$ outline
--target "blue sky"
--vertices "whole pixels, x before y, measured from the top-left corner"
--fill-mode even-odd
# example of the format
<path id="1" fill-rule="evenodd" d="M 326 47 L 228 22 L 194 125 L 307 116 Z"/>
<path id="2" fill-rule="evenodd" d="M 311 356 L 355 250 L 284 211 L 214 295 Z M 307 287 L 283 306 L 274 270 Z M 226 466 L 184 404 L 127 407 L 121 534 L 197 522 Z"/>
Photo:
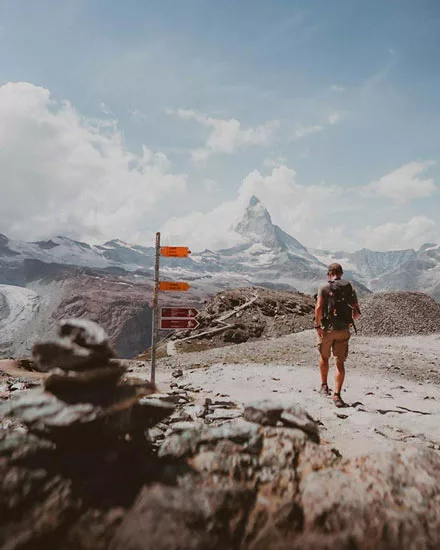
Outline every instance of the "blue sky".
<path id="1" fill-rule="evenodd" d="M 271 212 L 273 220 L 308 246 L 337 249 L 367 246 L 378 249 L 416 247 L 428 240 L 440 240 L 439 213 L 440 77 L 440 3 L 436 0 L 240 0 L 127 0 L 121 2 L 114 0 L 0 0 L 0 86 L 0 114 L 4 116 L 0 158 L 4 171 L 0 231 L 17 238 L 34 238 L 60 232 L 91 241 L 116 237 L 147 243 L 158 228 L 170 239 L 190 239 L 195 247 L 219 247 L 235 240 L 231 228 L 252 192 L 258 195 Z M 18 188 L 36 200 L 17 200 Z"/>

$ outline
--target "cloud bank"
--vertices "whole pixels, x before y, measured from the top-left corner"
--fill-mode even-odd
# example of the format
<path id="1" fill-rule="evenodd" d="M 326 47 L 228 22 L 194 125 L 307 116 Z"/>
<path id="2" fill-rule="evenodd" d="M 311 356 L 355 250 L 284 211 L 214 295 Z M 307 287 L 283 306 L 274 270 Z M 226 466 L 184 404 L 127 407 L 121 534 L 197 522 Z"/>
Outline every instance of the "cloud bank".
<path id="1" fill-rule="evenodd" d="M 425 162 L 411 162 L 400 167 L 376 181 L 369 184 L 364 188 L 367 194 L 375 195 L 388 198 L 399 204 L 403 204 L 412 200 L 430 196 L 439 191 L 432 178 L 424 179 L 416 177 L 436 163 L 432 161 Z"/>
<path id="2" fill-rule="evenodd" d="M 163 153 L 154 153 L 144 146 L 140 154 L 131 153 L 126 149 L 123 137 L 114 121 L 109 119 L 91 119 L 80 115 L 69 102 L 56 103 L 48 90 L 28 83 L 9 83 L 0 87 L 0 155 L 1 177 L 0 231 L 14 238 L 35 239 L 62 234 L 92 242 L 114 236 L 133 241 L 140 240 L 139 229 L 145 217 L 163 197 L 181 195 L 186 189 L 186 175 L 173 173 L 168 159 Z"/>
<path id="3" fill-rule="evenodd" d="M 415 175 L 432 163 L 410 163 L 399 168 L 381 178 L 380 182 L 391 182 L 389 186 L 382 184 L 381 193 L 376 192 L 376 184 L 350 188 L 322 183 L 311 185 L 304 185 L 299 182 L 296 171 L 282 163 L 274 166 L 270 163 L 265 163 L 271 170 L 267 175 L 258 170 L 251 171 L 242 181 L 235 200 L 226 202 L 207 213 L 197 212 L 171 220 L 163 226 L 162 231 L 170 240 L 177 239 L 189 241 L 194 250 L 225 248 L 240 243 L 240 238 L 234 230 L 253 194 L 258 197 L 270 213 L 274 222 L 306 246 L 324 249 L 348 251 L 365 247 L 378 250 L 417 248 L 426 242 L 439 240 L 439 227 L 435 221 L 425 216 L 413 216 L 407 221 L 372 225 L 368 223 L 353 228 L 355 217 L 368 220 L 368 209 L 363 217 L 363 211 L 366 205 L 364 195 L 368 190 L 370 201 L 383 200 L 383 196 L 393 199 L 402 196 L 393 193 L 395 180 L 402 182 L 401 191 L 407 200 L 424 197 L 427 192 L 432 193 L 437 189 L 430 179 L 421 188 Z"/>
<path id="4" fill-rule="evenodd" d="M 106 118 L 94 119 L 83 116 L 68 102 L 55 102 L 48 89 L 19 81 L 0 86 L 0 156 L 1 176 L 0 232 L 17 239 L 34 240 L 61 234 L 89 242 L 99 242 L 116 237 L 128 242 L 145 243 L 152 230 L 145 222 L 166 200 L 176 204 L 186 196 L 188 175 L 174 172 L 167 156 L 160 152 L 153 152 L 144 145 L 138 155 L 127 149 L 122 135 L 109 110 Z M 234 230 L 252 195 L 256 195 L 271 213 L 273 221 L 307 246 L 334 250 L 366 247 L 380 250 L 419 247 L 424 241 L 439 241 L 439 227 L 435 221 L 424 215 L 408 215 L 407 219 L 374 224 L 362 212 L 364 205 L 384 204 L 384 199 L 398 205 L 433 196 L 438 189 L 433 179 L 422 175 L 433 165 L 433 161 L 416 161 L 405 164 L 371 183 L 350 188 L 322 183 L 307 185 L 301 183 L 295 170 L 287 165 L 287 160 L 273 151 L 272 157 L 261 164 L 265 168 L 251 170 L 239 183 L 235 199 L 220 203 L 209 212 L 194 212 L 165 222 L 161 229 L 165 244 L 186 243 L 194 250 L 225 248 L 240 243 L 240 237 Z M 193 158 L 202 162 L 214 154 L 231 154 L 245 147 L 268 145 L 278 124 L 276 120 L 257 127 L 243 128 L 238 120 L 216 119 L 195 111 L 179 110 L 174 113 L 181 118 L 198 122 L 211 131 L 203 148 L 193 151 Z M 219 193 L 221 184 L 214 178 L 205 178 L 202 184 L 206 193 Z M 326 128 L 339 122 L 338 112 L 327 116 Z"/>

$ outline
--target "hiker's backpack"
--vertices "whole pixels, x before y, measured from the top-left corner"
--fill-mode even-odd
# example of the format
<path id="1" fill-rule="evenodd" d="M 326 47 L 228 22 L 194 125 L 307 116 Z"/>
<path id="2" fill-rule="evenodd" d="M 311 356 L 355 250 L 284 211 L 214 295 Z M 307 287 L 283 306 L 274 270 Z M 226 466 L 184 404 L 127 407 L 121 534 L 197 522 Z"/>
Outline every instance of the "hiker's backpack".
<path id="1" fill-rule="evenodd" d="M 346 329 L 349 325 L 353 325 L 353 289 L 351 283 L 342 279 L 336 279 L 328 282 L 327 305 L 323 321 L 325 327 L 337 330 Z"/>

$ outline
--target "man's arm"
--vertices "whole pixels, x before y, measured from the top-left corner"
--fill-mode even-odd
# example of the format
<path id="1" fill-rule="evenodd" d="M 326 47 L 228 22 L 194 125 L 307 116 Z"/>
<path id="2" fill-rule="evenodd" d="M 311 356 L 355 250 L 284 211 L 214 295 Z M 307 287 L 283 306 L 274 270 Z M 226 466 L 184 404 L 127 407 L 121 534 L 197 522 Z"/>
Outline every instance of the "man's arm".
<path id="1" fill-rule="evenodd" d="M 356 292 L 353 287 L 352 292 L 353 300 L 352 304 L 353 310 L 353 319 L 356 320 L 360 317 L 361 313 Z"/>
<path id="2" fill-rule="evenodd" d="M 324 303 L 322 292 L 320 289 L 318 296 L 315 308 L 315 328 L 320 336 L 324 333 L 323 329 L 321 326 Z"/>

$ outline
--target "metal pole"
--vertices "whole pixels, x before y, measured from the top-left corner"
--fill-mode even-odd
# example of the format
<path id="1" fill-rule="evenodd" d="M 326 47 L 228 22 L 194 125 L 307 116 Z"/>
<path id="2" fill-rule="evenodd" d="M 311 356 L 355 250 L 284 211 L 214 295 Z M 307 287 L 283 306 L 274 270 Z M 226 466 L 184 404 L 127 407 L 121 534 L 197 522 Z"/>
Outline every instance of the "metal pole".
<path id="1" fill-rule="evenodd" d="M 159 273 L 160 251 L 160 232 L 156 232 L 156 237 L 155 260 L 154 283 L 152 327 L 152 334 L 151 357 L 151 383 L 155 385 L 156 352 L 156 346 L 158 338 L 159 326 L 159 311 L 158 304 L 159 282 Z"/>

